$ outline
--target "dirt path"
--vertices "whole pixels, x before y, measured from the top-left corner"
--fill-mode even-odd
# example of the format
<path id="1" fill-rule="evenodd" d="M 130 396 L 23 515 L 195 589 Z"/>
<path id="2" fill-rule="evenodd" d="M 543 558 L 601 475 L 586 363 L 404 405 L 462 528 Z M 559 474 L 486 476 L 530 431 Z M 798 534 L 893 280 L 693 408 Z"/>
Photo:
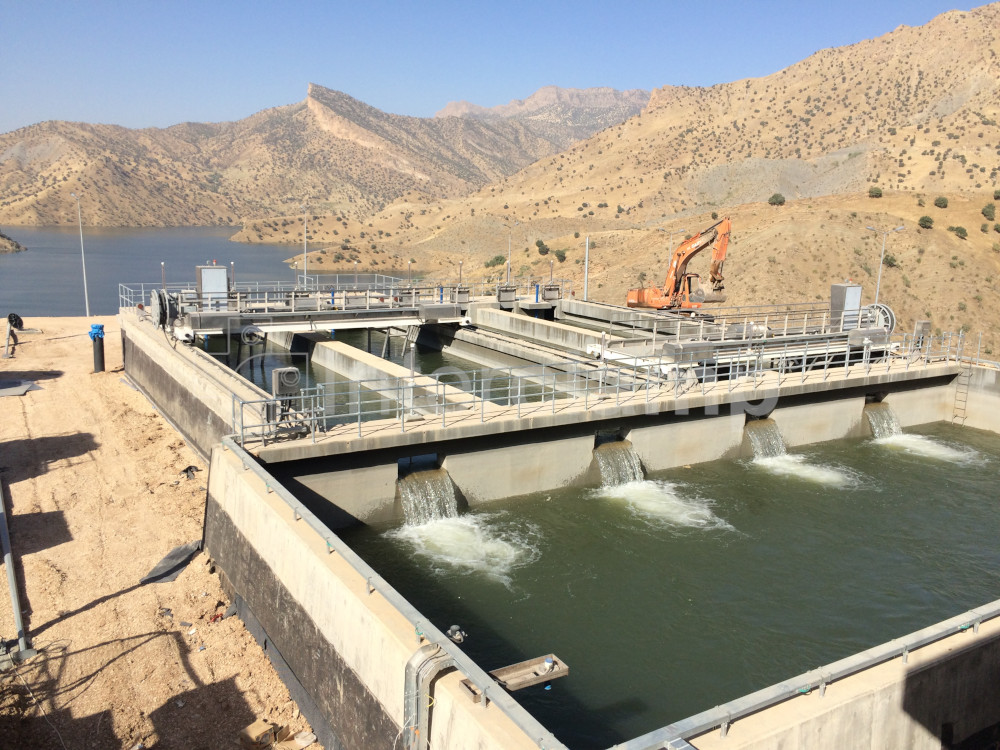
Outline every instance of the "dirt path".
<path id="1" fill-rule="evenodd" d="M 173 547 L 200 539 L 208 468 L 123 376 L 118 320 L 109 317 L 94 320 L 105 324 L 106 373 L 94 374 L 89 322 L 81 318 L 26 319 L 25 325 L 44 332 L 22 334 L 13 359 L 0 359 L 0 380 L 34 380 L 41 389 L 0 399 L 0 475 L 7 487 L 13 549 L 20 576 L 25 625 L 39 655 L 0 676 L 0 745 L 14 748 L 237 748 L 239 731 L 258 717 L 303 730 L 307 726 L 266 657 L 236 617 L 210 622 L 227 608 L 218 580 L 200 552 L 173 583 L 138 583 Z M 11 641 L 16 636 L 5 586 L 0 601 L 0 637 Z M 191 464 L 203 469 L 188 480 L 180 471 Z"/>

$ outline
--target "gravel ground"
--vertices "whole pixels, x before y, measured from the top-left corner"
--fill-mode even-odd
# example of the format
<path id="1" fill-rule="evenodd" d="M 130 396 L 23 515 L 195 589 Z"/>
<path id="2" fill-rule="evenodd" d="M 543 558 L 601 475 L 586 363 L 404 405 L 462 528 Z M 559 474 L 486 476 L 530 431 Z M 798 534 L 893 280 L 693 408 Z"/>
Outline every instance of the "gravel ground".
<path id="1" fill-rule="evenodd" d="M 239 731 L 260 717 L 297 730 L 309 729 L 268 660 L 238 618 L 215 619 L 229 604 L 204 555 L 199 552 L 174 582 L 140 584 L 140 580 L 173 548 L 201 538 L 208 468 L 144 397 L 127 383 L 122 369 L 119 321 L 111 317 L 25 319 L 25 326 L 41 332 L 21 334 L 13 358 L 0 359 L 0 380 L 34 380 L 39 387 L 22 396 L 0 397 L 0 477 L 4 482 L 25 625 L 38 655 L 0 675 L 0 746 L 12 748 L 237 748 Z M 94 375 L 89 323 L 105 324 L 106 372 Z M 16 636 L 7 595 L 0 602 L 0 636 L 9 641 Z M 188 480 L 181 471 L 192 464 L 203 470 Z"/>

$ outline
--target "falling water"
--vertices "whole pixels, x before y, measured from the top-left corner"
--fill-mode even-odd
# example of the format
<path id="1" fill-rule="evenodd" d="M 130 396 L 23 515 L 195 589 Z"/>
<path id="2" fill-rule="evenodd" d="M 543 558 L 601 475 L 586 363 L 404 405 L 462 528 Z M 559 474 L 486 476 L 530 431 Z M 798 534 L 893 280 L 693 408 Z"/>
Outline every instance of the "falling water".
<path id="1" fill-rule="evenodd" d="M 397 483 L 405 520 L 408 525 L 422 525 L 435 520 L 458 517 L 458 505 L 450 475 L 443 468 L 423 471 L 417 471 L 399 479 Z"/>
<path id="2" fill-rule="evenodd" d="M 872 430 L 873 436 L 877 439 L 883 439 L 902 434 L 902 430 L 899 421 L 889 405 L 884 403 L 873 403 L 864 406 L 864 412 Z"/>
<path id="3" fill-rule="evenodd" d="M 611 487 L 626 484 L 632 482 L 642 481 L 644 477 L 641 461 L 633 449 L 630 441 L 626 440 L 604 443 L 593 450 L 599 468 L 603 487 Z"/>
<path id="4" fill-rule="evenodd" d="M 864 412 L 871 427 L 876 444 L 892 449 L 898 449 L 915 455 L 940 461 L 959 463 L 975 461 L 979 459 L 979 454 L 973 450 L 959 449 L 922 435 L 904 433 L 896 416 L 889 405 L 884 403 L 874 403 L 864 406 Z"/>
<path id="5" fill-rule="evenodd" d="M 754 457 L 753 464 L 777 476 L 787 476 L 817 484 L 836 487 L 846 487 L 852 485 L 855 481 L 851 474 L 838 468 L 812 464 L 801 454 L 788 454 L 776 423 L 769 419 L 751 421 L 746 424 L 744 432 L 752 448 Z"/>
<path id="6" fill-rule="evenodd" d="M 746 424 L 744 432 L 751 445 L 755 459 L 770 458 L 786 455 L 785 447 L 776 423 L 769 419 L 751 421 Z"/>

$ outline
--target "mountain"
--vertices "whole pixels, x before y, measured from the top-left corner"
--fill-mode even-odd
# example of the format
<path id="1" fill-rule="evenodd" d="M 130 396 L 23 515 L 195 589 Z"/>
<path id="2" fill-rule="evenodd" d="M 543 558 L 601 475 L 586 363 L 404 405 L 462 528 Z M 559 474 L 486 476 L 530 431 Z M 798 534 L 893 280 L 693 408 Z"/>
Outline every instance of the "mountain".
<path id="1" fill-rule="evenodd" d="M 234 123 L 186 123 L 163 129 L 132 130 L 114 126 L 49 121 L 0 135 L 0 222 L 15 224 L 60 224 L 75 221 L 73 191 L 80 195 L 86 223 L 96 225 L 149 226 L 231 224 L 296 210 L 303 202 L 318 210 L 342 212 L 361 219 L 411 190 L 435 198 L 458 197 L 512 174 L 541 157 L 556 152 L 578 132 L 593 133 L 594 124 L 581 130 L 581 122 L 606 122 L 628 115 L 612 91 L 588 98 L 585 91 L 554 99 L 545 117 L 539 109 L 532 118 L 498 116 L 419 118 L 388 114 L 341 93 L 311 83 L 305 102 L 273 108 Z"/>
<path id="2" fill-rule="evenodd" d="M 519 122 L 531 131 L 546 138 L 563 150 L 576 141 L 583 140 L 604 129 L 622 122 L 640 112 L 650 100 L 650 92 L 638 89 L 620 91 L 606 87 L 583 89 L 566 89 L 547 85 L 524 100 L 513 100 L 509 104 L 486 108 L 467 102 L 451 102 L 436 114 L 435 118 L 458 117 L 490 122 L 509 120 Z"/>
<path id="3" fill-rule="evenodd" d="M 590 238 L 590 296 L 621 304 L 629 287 L 663 281 L 671 241 L 711 225 L 714 215 L 732 215 L 734 230 L 726 271 L 729 302 L 742 305 L 827 300 L 830 284 L 849 278 L 863 282 L 866 302 L 872 299 L 879 271 L 881 236 L 867 228 L 907 227 L 888 239 L 887 264 L 881 281 L 881 300 L 892 305 L 906 328 L 917 318 L 930 318 L 941 331 L 985 330 L 984 352 L 1000 351 L 1000 225 L 995 218 L 1000 192 L 1000 3 L 965 12 L 949 12 L 916 29 L 903 26 L 879 38 L 823 51 L 772 75 L 701 88 L 668 86 L 655 90 L 644 111 L 469 195 L 441 200 L 410 192 L 360 223 L 310 220 L 311 269 L 405 272 L 408 267 L 434 278 L 456 278 L 459 260 L 466 280 L 498 276 L 511 245 L 514 275 L 538 280 L 553 275 L 573 280 L 581 293 L 585 239 Z M 245 230 L 237 238 L 271 242 L 283 239 L 275 223 Z M 449 111 L 482 117 L 482 110 L 456 104 Z M 780 207 L 767 202 L 776 193 L 788 201 Z"/>

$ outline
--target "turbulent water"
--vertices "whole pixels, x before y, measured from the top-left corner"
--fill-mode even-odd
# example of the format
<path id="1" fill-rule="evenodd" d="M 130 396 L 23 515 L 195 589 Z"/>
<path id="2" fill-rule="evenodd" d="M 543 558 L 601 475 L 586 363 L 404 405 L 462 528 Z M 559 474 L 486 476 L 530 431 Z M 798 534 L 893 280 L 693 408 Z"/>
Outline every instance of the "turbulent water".
<path id="1" fill-rule="evenodd" d="M 507 584 L 514 569 L 534 561 L 538 553 L 536 541 L 538 531 L 530 524 L 525 524 L 501 514 L 471 514 L 463 516 L 441 518 L 420 524 L 407 524 L 386 533 L 386 537 L 404 542 L 410 549 L 428 562 L 438 574 L 446 576 L 455 573 L 473 573 Z"/>
<path id="2" fill-rule="evenodd" d="M 469 635 L 461 647 L 487 669 L 554 651 L 573 668 L 569 678 L 552 682 L 552 690 L 520 690 L 517 699 L 572 748 L 598 750 L 996 599 L 1000 583 L 1000 562 L 994 537 L 1000 518 L 995 489 L 1000 437 L 941 424 L 894 437 L 935 450 L 936 459 L 880 440 L 845 440 L 799 448 L 793 453 L 750 461 L 719 461 L 653 474 L 648 480 L 583 490 L 572 488 L 491 503 L 458 516 L 392 529 L 358 528 L 347 535 L 348 542 L 429 619 L 443 629 L 457 622 Z M 682 681 L 663 680 L 666 672 L 685 675 Z"/>
<path id="3" fill-rule="evenodd" d="M 753 466 L 780 477 L 788 477 L 812 483 L 834 487 L 845 487 L 850 485 L 856 480 L 851 473 L 840 468 L 824 465 L 818 465 L 807 460 L 804 455 L 787 453 L 779 430 L 775 422 L 769 419 L 748 422 L 745 428 L 745 433 L 754 451 Z"/>
<path id="4" fill-rule="evenodd" d="M 643 480 L 644 475 L 642 465 L 639 457 L 632 448 L 631 442 L 624 440 L 605 443 L 595 448 L 594 453 L 600 472 L 602 483 L 606 488 Z"/>
<path id="5" fill-rule="evenodd" d="M 595 496 L 617 502 L 629 508 L 635 515 L 655 524 L 669 527 L 698 529 L 721 528 L 732 528 L 729 524 L 715 515 L 711 508 L 712 502 L 686 493 L 680 484 L 660 480 L 640 480 L 604 487 L 594 491 Z"/>
<path id="6" fill-rule="evenodd" d="M 864 412 L 870 424 L 876 444 L 885 448 L 904 451 L 908 453 L 937 461 L 957 463 L 967 463 L 977 461 L 980 457 L 978 452 L 965 448 L 954 447 L 924 435 L 904 433 L 896 416 L 888 403 L 867 404 Z"/>

